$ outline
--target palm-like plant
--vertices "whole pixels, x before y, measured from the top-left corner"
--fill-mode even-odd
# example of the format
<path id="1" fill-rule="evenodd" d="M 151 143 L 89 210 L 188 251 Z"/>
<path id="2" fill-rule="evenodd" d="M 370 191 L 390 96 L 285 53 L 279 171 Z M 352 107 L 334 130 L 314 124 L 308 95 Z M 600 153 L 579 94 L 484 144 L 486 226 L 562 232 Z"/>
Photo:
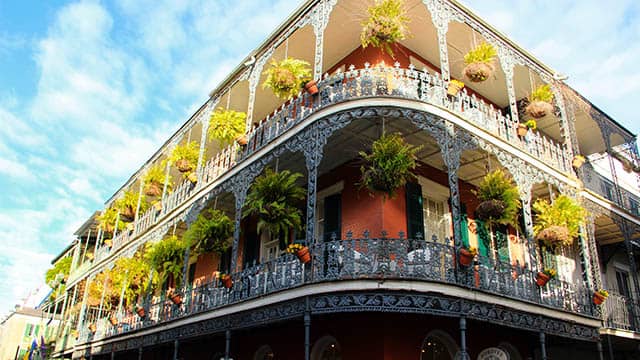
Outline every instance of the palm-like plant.
<path id="1" fill-rule="evenodd" d="M 288 239 L 290 229 L 297 230 L 301 228 L 302 220 L 302 212 L 296 207 L 296 203 L 305 198 L 305 189 L 296 184 L 296 180 L 303 175 L 299 173 L 292 173 L 287 170 L 276 172 L 268 168 L 263 175 L 257 177 L 248 194 L 244 212 L 244 217 L 253 214 L 258 216 L 259 220 L 258 225 L 258 233 L 268 229 L 272 237 L 277 237 L 284 236 L 284 239 Z"/>

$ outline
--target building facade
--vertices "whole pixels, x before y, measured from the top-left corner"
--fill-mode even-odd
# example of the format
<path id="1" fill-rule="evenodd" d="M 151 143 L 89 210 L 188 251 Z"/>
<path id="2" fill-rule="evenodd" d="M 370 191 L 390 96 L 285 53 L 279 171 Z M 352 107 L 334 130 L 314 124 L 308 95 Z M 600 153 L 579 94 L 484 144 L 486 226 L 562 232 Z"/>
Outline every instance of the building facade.
<path id="1" fill-rule="evenodd" d="M 54 354 L 57 358 L 188 359 L 455 359 L 630 358 L 638 355 L 640 316 L 636 248 L 640 228 L 636 137 L 565 84 L 557 74 L 454 0 L 404 1 L 411 35 L 393 45 L 393 54 L 361 43 L 362 24 L 352 19 L 366 16 L 366 6 L 355 0 L 308 0 L 213 91 L 207 101 L 107 203 L 101 216 L 92 216 L 76 234 L 71 270 L 59 308 L 48 308 L 65 316 Z M 232 218 L 233 230 L 229 249 L 218 254 L 198 252 L 186 245 L 181 266 L 182 286 L 176 283 L 178 276 L 145 280 L 153 289 L 130 297 L 131 276 L 108 295 L 116 275 L 104 276 L 120 259 L 143 258 L 148 246 L 174 235 L 180 240 L 203 213 L 215 209 Z M 292 206 L 302 212 L 302 226 L 288 237 L 275 240 L 259 228 L 260 218 L 244 212 L 254 184 L 269 169 L 301 173 L 297 181 L 306 194 Z M 370 151 L 371 144 L 385 134 L 399 134 L 405 143 L 419 147 L 414 177 L 391 196 L 369 193 L 362 185 L 362 152 Z M 566 246 L 546 247 L 536 240 L 536 217 L 531 207 L 538 198 L 553 201 L 564 194 L 589 211 L 576 239 Z M 512 177 L 521 207 L 516 225 L 494 226 L 477 218 L 478 188 L 486 174 L 498 169 Z M 282 100 L 263 87 L 270 63 L 290 58 L 308 61 L 318 94 L 301 93 Z M 495 72 L 483 82 L 471 82 L 458 94 L 447 93 L 452 80 L 462 78 L 464 53 L 484 41 L 496 50 Z M 210 117 L 218 109 L 246 112 L 246 144 L 209 139 Z M 537 121 L 537 130 L 518 135 L 518 125 L 528 119 L 524 111 L 532 88 L 547 84 L 553 95 L 552 111 Z M 179 172 L 172 157 L 175 148 L 196 141 L 197 158 L 188 178 Z M 108 213 L 128 192 L 137 195 L 126 226 L 124 212 L 117 212 L 110 229 L 104 226 Z M 146 208 L 146 177 L 153 167 L 161 167 L 164 180 L 157 190 L 156 201 Z M 306 264 L 284 251 L 290 240 L 308 247 L 311 259 Z M 536 275 L 547 268 L 558 274 L 544 286 L 536 284 Z M 476 247 L 478 254 L 469 265 L 461 265 L 461 250 Z M 597 306 L 592 297 L 598 289 L 608 289 L 609 298 Z M 609 172 L 598 172 L 593 164 L 604 158 Z M 580 167 L 573 162 L 581 154 L 589 161 Z M 218 277 L 219 271 L 231 275 L 228 284 Z"/>

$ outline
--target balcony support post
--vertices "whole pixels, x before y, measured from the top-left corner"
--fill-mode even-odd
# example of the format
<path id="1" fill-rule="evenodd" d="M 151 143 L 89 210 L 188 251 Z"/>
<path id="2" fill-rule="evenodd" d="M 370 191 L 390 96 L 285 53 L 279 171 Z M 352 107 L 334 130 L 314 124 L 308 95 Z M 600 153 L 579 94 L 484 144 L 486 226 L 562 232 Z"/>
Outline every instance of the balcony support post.
<path id="1" fill-rule="evenodd" d="M 447 82 L 451 79 L 448 52 L 448 47 L 446 37 L 448 30 L 448 25 L 449 23 L 455 15 L 453 10 L 447 2 L 442 0 L 423 0 L 423 1 L 431 15 L 432 21 L 436 29 L 437 33 L 441 72 L 442 80 Z"/>
<path id="2" fill-rule="evenodd" d="M 541 360 L 547 360 L 546 347 L 546 339 L 544 331 L 539 333 L 539 337 L 541 356 Z"/>
<path id="3" fill-rule="evenodd" d="M 142 360 L 143 351 L 143 347 L 141 345 L 138 349 L 138 360 Z"/>
<path id="4" fill-rule="evenodd" d="M 517 105 L 517 100 L 515 90 L 513 76 L 514 78 L 514 66 L 515 68 L 514 58 L 510 54 L 509 50 L 502 46 L 498 46 L 498 54 L 500 61 L 501 66 L 505 74 L 507 91 L 508 95 L 511 117 L 512 121 L 516 123 L 519 122 L 519 115 Z"/>
<path id="5" fill-rule="evenodd" d="M 228 328 L 225 333 L 225 360 L 229 360 L 230 358 L 230 354 L 231 336 L 231 332 Z"/>
<path id="6" fill-rule="evenodd" d="M 173 356 L 172 359 L 174 360 L 178 360 L 179 345 L 179 341 L 178 340 L 174 340 Z"/>
<path id="7" fill-rule="evenodd" d="M 113 351 L 111 351 L 110 355 L 110 359 L 113 360 L 115 360 L 115 352 Z"/>
<path id="8" fill-rule="evenodd" d="M 561 119 L 560 117 L 561 134 L 565 142 L 567 153 L 569 157 L 569 163 L 575 154 L 580 154 L 579 144 L 575 127 L 575 103 L 564 96 L 562 90 L 563 84 L 559 82 L 556 82 L 551 85 L 551 89 L 553 93 L 556 104 L 560 111 Z"/>
<path id="9" fill-rule="evenodd" d="M 453 124 L 446 123 L 446 132 L 443 133 L 443 138 L 438 140 L 442 156 L 444 163 L 447 168 L 451 202 L 452 216 L 454 235 L 454 239 L 456 246 L 462 246 L 461 230 L 461 226 L 460 222 L 461 218 L 460 212 L 461 212 L 459 187 L 458 176 L 458 172 L 460 165 L 460 159 L 464 144 L 456 135 L 456 131 Z"/>
<path id="10" fill-rule="evenodd" d="M 635 295 L 640 294 L 640 282 L 638 278 L 638 270 L 634 254 L 634 246 L 632 242 L 632 238 L 634 231 L 634 227 L 630 226 L 627 220 L 617 215 L 613 215 L 613 220 L 618 226 L 623 235 L 626 250 L 630 267 L 631 276 L 633 283 Z M 631 322 L 632 327 L 636 330 L 640 329 L 640 324 L 638 324 L 638 309 L 632 303 L 630 307 L 633 321 Z M 633 298 L 627 300 L 632 302 Z"/>
<path id="11" fill-rule="evenodd" d="M 534 239 L 533 228 L 533 223 L 531 209 L 531 186 L 520 184 L 518 184 L 518 188 L 521 202 L 522 202 L 522 210 L 524 226 L 524 231 L 527 243 L 527 251 L 529 255 L 529 267 L 534 272 L 538 272 L 538 260 L 536 243 Z"/>
<path id="12" fill-rule="evenodd" d="M 592 280 L 592 284 L 594 289 L 602 289 L 602 282 L 599 258 L 597 248 L 595 233 L 595 215 L 589 215 L 586 220 L 584 228 L 585 228 L 587 250 L 589 252 L 590 262 L 590 268 Z"/>
<path id="13" fill-rule="evenodd" d="M 306 227 L 306 245 L 310 245 L 313 241 L 315 234 L 315 220 L 317 188 L 318 167 L 323 157 L 323 146 L 317 135 L 317 129 L 315 128 L 308 132 L 302 150 L 304 154 L 308 173 L 307 196 L 307 203 L 306 218 L 307 222 Z"/>
<path id="14" fill-rule="evenodd" d="M 463 315 L 459 320 L 460 336 L 460 359 L 465 360 L 469 359 L 469 356 L 467 351 L 466 340 L 466 331 L 467 327 L 466 323 L 466 319 Z"/>
<path id="15" fill-rule="evenodd" d="M 168 189 L 168 185 L 170 177 L 170 168 L 171 166 L 170 161 L 166 161 L 165 176 L 165 180 L 163 185 L 163 189 L 161 197 L 161 203 L 162 211 L 164 211 L 164 204 Z M 175 147 L 175 144 L 174 144 L 170 147 L 169 152 L 169 156 Z"/>
<path id="16" fill-rule="evenodd" d="M 604 360 L 604 357 L 602 343 L 600 338 L 599 337 L 596 344 L 599 358 L 599 360 Z"/>
<path id="17" fill-rule="evenodd" d="M 311 317 L 309 301 L 308 296 L 305 300 L 306 309 L 304 314 L 304 318 L 305 336 L 304 340 L 305 356 L 305 360 L 309 360 L 310 358 L 310 335 Z"/>
<path id="18" fill-rule="evenodd" d="M 217 103 L 210 100 L 207 104 L 205 108 L 199 115 L 198 121 L 200 121 L 202 126 L 199 154 L 196 169 L 196 173 L 198 181 L 197 186 L 200 187 L 202 186 L 203 169 L 203 163 L 207 138 L 207 134 L 209 125 L 209 119 L 212 112 Z"/>
<path id="19" fill-rule="evenodd" d="M 312 13 L 311 21 L 314 31 L 315 37 L 315 50 L 313 74 L 313 79 L 318 81 L 321 80 L 322 74 L 323 60 L 324 32 L 328 24 L 329 18 L 333 8 L 337 2 L 337 0 L 324 0 L 316 5 L 316 7 Z"/>
<path id="20" fill-rule="evenodd" d="M 144 183 L 141 178 L 139 185 L 139 189 L 136 208 L 134 215 L 134 220 L 133 224 L 137 224 L 139 217 L 139 213 L 140 211 L 143 194 Z M 135 226 L 134 229 L 135 231 Z"/>
<path id="21" fill-rule="evenodd" d="M 86 300 L 88 295 L 88 291 L 90 286 L 90 282 L 93 280 L 93 276 L 87 278 L 84 290 L 83 297 L 81 305 L 80 313 L 78 323 L 78 329 L 83 329 L 86 315 Z"/>

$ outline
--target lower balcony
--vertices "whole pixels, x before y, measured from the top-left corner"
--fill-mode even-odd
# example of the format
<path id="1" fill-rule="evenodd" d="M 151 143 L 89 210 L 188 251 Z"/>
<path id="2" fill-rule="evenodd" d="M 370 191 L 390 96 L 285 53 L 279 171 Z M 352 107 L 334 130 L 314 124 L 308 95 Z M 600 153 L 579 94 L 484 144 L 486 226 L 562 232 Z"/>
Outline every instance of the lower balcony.
<path id="1" fill-rule="evenodd" d="M 428 241 L 420 239 L 393 238 L 386 237 L 372 238 L 365 234 L 363 238 L 355 238 L 347 232 L 347 239 L 315 243 L 310 249 L 311 260 L 304 265 L 294 254 L 287 254 L 267 262 L 248 268 L 231 276 L 232 283 L 223 284 L 219 279 L 209 279 L 183 292 L 180 305 L 175 304 L 165 296 L 155 297 L 145 305 L 145 317 L 125 310 L 117 314 L 117 324 L 113 325 L 106 319 L 87 318 L 89 322 L 99 324 L 95 333 L 90 333 L 86 325 L 82 331 L 79 343 L 120 335 L 197 314 L 221 308 L 267 295 L 303 287 L 310 284 L 330 283 L 338 289 L 341 285 L 362 286 L 379 286 L 386 282 L 398 284 L 397 290 L 423 292 L 439 292 L 461 297 L 494 299 L 495 303 L 505 300 L 521 302 L 522 309 L 532 306 L 543 307 L 540 311 L 558 310 L 570 317 L 578 315 L 592 319 L 600 316 L 600 309 L 592 303 L 591 292 L 583 287 L 553 278 L 543 287 L 536 285 L 535 274 L 529 269 L 483 256 L 477 256 L 470 266 L 460 266 L 456 247 L 447 239 L 441 240 L 433 238 Z"/>

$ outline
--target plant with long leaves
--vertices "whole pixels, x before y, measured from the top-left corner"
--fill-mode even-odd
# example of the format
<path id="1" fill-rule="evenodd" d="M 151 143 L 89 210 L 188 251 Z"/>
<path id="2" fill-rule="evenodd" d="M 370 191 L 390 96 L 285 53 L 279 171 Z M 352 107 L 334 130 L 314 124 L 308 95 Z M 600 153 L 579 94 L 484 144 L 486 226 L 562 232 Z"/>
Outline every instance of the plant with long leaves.
<path id="1" fill-rule="evenodd" d="M 253 214 L 258 216 L 258 233 L 268 230 L 272 237 L 288 239 L 290 230 L 300 230 L 302 222 L 302 214 L 301 210 L 297 208 L 297 202 L 305 198 L 305 189 L 295 183 L 303 175 L 299 173 L 293 173 L 287 170 L 276 172 L 267 167 L 264 174 L 256 178 L 250 189 L 245 205 L 244 216 Z"/>
<path id="2" fill-rule="evenodd" d="M 554 245 L 559 244 L 565 246 L 571 245 L 573 241 L 579 234 L 581 224 L 584 223 L 587 213 L 585 209 L 573 199 L 565 195 L 560 195 L 551 203 L 545 199 L 537 199 L 532 206 L 535 214 L 535 221 L 533 229 L 537 239 L 543 241 L 548 245 Z"/>
<path id="3" fill-rule="evenodd" d="M 144 195 L 127 189 L 119 199 L 114 202 L 114 207 L 120 214 L 120 221 L 131 222 L 135 217 L 136 211 L 138 208 L 138 202 L 140 206 L 139 209 L 139 213 L 144 213 L 148 209 L 149 205 Z"/>
<path id="4" fill-rule="evenodd" d="M 234 223 L 223 211 L 215 209 L 209 209 L 200 213 L 197 218 L 190 226 L 184 234 L 184 239 L 186 243 L 190 245 L 197 254 L 212 252 L 220 254 L 227 250 L 231 244 L 230 240 L 233 234 L 234 228 Z"/>
<path id="5" fill-rule="evenodd" d="M 217 108 L 211 115 L 209 126 L 207 131 L 209 139 L 213 139 L 217 140 L 223 145 L 232 143 L 238 136 L 242 135 L 245 131 L 247 114 L 244 112 L 240 112 L 232 110 L 226 110 L 222 108 Z"/>
<path id="6" fill-rule="evenodd" d="M 370 153 L 362 152 L 359 153 L 365 163 L 361 168 L 361 177 L 360 186 L 368 189 L 371 194 L 377 193 L 381 193 L 386 197 L 393 197 L 397 189 L 403 186 L 410 180 L 416 178 L 412 171 L 417 167 L 416 158 L 416 154 L 423 146 L 414 146 L 406 143 L 399 133 L 394 134 L 386 134 L 373 142 Z"/>
<path id="7" fill-rule="evenodd" d="M 180 287 L 182 283 L 182 274 L 186 247 L 186 243 L 174 235 L 172 235 L 150 246 L 145 255 L 145 258 L 149 263 L 151 267 L 157 274 L 161 283 L 166 282 L 172 276 L 176 289 Z"/>
<path id="8" fill-rule="evenodd" d="M 478 217 L 482 220 L 492 224 L 497 223 L 517 227 L 517 218 L 521 205 L 518 189 L 511 178 L 506 175 L 502 170 L 498 169 L 485 175 L 479 185 L 477 190 L 473 191 L 481 202 L 476 211 Z"/>
<path id="9" fill-rule="evenodd" d="M 126 225 L 123 220 L 118 221 L 118 211 L 114 207 L 110 207 L 105 209 L 98 218 L 99 226 L 103 231 L 105 238 L 109 238 L 111 234 L 113 234 L 116 222 L 118 222 L 118 231 L 123 231 Z"/>
<path id="10" fill-rule="evenodd" d="M 362 22 L 361 42 L 363 49 L 370 45 L 385 50 L 391 57 L 395 57 L 392 49 L 392 45 L 397 42 L 406 38 L 409 32 L 408 27 L 409 19 L 404 8 L 404 2 L 401 0 L 376 0 L 375 4 L 369 7 L 367 11 L 369 15 L 367 19 Z"/>
<path id="11" fill-rule="evenodd" d="M 266 79 L 262 85 L 263 89 L 271 89 L 276 96 L 282 99 L 288 99 L 298 94 L 305 83 L 312 79 L 312 74 L 309 62 L 289 57 L 279 62 L 272 61 L 269 68 L 264 72 Z"/>
<path id="12" fill-rule="evenodd" d="M 199 144 L 195 141 L 191 141 L 184 144 L 176 146 L 169 157 L 169 163 L 177 167 L 179 171 L 188 173 L 192 171 L 197 164 L 199 156 Z"/>
<path id="13" fill-rule="evenodd" d="M 115 291 L 121 292 L 124 287 L 123 300 L 123 306 L 128 307 L 133 306 L 139 298 L 146 294 L 150 287 L 154 287 L 157 282 L 157 277 L 150 285 L 149 278 L 151 270 L 149 263 L 145 261 L 142 251 L 138 251 L 131 257 L 124 257 L 116 260 L 112 274 L 113 278 L 112 281 Z"/>

